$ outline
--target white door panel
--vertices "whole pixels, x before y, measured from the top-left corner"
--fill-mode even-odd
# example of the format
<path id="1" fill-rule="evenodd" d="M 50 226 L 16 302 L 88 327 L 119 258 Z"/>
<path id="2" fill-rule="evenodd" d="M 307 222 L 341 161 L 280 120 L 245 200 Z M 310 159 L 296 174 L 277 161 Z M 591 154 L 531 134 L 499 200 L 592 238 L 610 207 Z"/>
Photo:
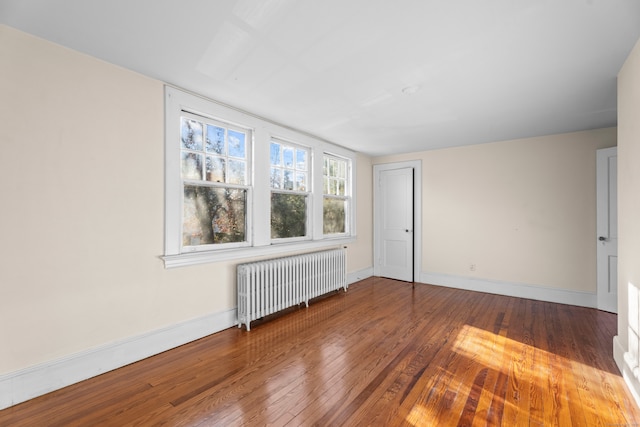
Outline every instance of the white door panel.
<path id="1" fill-rule="evenodd" d="M 597 303 L 599 309 L 611 312 L 617 313 L 617 256 L 618 236 L 617 213 L 617 147 L 597 150 L 597 278 Z"/>
<path id="2" fill-rule="evenodd" d="M 405 281 L 413 281 L 413 220 L 414 207 L 413 202 L 413 182 L 414 176 L 412 167 L 399 169 L 381 171 L 379 175 L 380 212 L 381 216 L 379 223 L 379 240 L 381 247 L 379 251 L 380 257 L 378 261 L 378 275 Z"/>

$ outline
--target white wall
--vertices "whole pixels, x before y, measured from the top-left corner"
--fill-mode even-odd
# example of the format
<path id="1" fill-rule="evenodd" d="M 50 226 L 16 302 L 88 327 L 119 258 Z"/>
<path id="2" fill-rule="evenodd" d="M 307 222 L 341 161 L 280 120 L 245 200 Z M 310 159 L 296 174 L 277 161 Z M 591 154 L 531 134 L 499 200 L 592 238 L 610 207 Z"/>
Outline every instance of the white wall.
<path id="1" fill-rule="evenodd" d="M 374 164 L 417 159 L 422 160 L 422 230 L 422 280 L 439 284 L 565 302 L 588 305 L 595 304 L 596 280 L 596 167 L 596 149 L 616 145 L 616 128 L 603 129 L 429 151 L 405 155 L 374 158 Z"/>
<path id="2" fill-rule="evenodd" d="M 8 405 L 67 383 L 70 378 L 82 379 L 76 368 L 85 363 L 87 372 L 111 369 L 138 353 L 131 346 L 138 342 L 141 358 L 145 351 L 161 350 L 170 332 L 176 341 L 217 328 L 208 320 L 220 318 L 225 328 L 235 308 L 235 261 L 166 270 L 160 257 L 163 253 L 164 211 L 164 106 L 163 83 L 34 37 L 5 26 L 0 26 L 0 143 L 0 194 L 2 198 L 0 292 L 0 408 Z M 348 249 L 349 274 L 371 270 L 371 165 L 369 157 L 358 156 L 358 238 Z M 201 329 L 187 331 L 191 321 Z M 51 374 L 52 365 L 59 373 Z"/>
<path id="3" fill-rule="evenodd" d="M 640 199 L 640 128 L 640 40 L 631 52 L 618 76 L 618 210 L 619 214 L 618 289 L 618 336 L 614 338 L 614 356 L 619 367 L 640 405 L 640 347 Z"/>

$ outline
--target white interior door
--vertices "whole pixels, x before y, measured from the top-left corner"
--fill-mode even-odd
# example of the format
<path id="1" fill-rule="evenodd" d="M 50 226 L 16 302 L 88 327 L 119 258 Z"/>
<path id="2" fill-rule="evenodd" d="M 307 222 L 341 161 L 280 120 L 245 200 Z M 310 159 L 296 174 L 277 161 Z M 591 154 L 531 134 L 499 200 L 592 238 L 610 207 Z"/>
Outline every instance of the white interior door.
<path id="1" fill-rule="evenodd" d="M 377 178 L 378 185 L 376 209 L 376 224 L 377 244 L 375 267 L 376 275 L 400 280 L 413 282 L 414 261 L 414 168 L 408 167 L 399 169 L 383 170 L 379 171 Z"/>
<path id="2" fill-rule="evenodd" d="M 617 313 L 617 263 L 618 232 L 617 221 L 617 147 L 597 150 L 597 284 L 597 304 L 599 309 L 611 312 Z"/>

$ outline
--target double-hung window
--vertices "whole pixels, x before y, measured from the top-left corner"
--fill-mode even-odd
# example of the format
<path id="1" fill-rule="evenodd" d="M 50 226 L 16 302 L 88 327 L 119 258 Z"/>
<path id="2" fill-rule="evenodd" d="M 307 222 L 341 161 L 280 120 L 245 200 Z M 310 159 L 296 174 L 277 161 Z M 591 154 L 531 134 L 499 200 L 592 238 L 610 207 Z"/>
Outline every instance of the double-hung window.
<path id="1" fill-rule="evenodd" d="M 272 239 L 295 239 L 306 238 L 309 234 L 310 192 L 310 162 L 309 149 L 273 138 L 270 143 L 270 176 L 271 198 L 270 221 Z"/>
<path id="2" fill-rule="evenodd" d="M 219 261 L 232 260 L 320 249 L 347 243 L 355 238 L 354 194 L 352 177 L 355 173 L 355 153 L 311 136 L 195 95 L 170 87 L 165 88 L 165 246 L 163 259 L 167 268 Z"/>
<path id="3" fill-rule="evenodd" d="M 343 235 L 348 233 L 349 229 L 350 195 L 349 190 L 350 160 L 327 154 L 323 156 L 323 234 L 328 235 Z"/>
<path id="4" fill-rule="evenodd" d="M 249 158 L 251 135 L 249 130 L 236 127 L 211 119 L 183 112 L 180 121 L 180 145 L 181 177 L 183 190 L 182 211 L 182 246 L 187 250 L 207 249 L 217 245 L 228 247 L 248 245 L 247 204 L 250 186 L 248 170 L 250 166 Z"/>

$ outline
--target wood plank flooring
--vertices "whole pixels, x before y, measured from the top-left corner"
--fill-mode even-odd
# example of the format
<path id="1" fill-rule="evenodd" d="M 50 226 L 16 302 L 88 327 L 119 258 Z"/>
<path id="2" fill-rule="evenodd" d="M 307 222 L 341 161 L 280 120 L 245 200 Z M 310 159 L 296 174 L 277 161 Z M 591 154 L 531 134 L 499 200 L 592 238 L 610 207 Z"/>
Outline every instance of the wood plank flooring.
<path id="1" fill-rule="evenodd" d="M 592 309 L 416 284 L 372 277 L 349 287 L 348 293 L 340 292 L 264 322 L 254 322 L 250 332 L 235 327 L 117 370 L 1 411 L 0 426 L 237 426 L 241 425 L 306 426 L 500 426 L 640 426 L 640 412 L 623 381 L 612 358 L 612 339 L 616 331 L 616 315 Z"/>

